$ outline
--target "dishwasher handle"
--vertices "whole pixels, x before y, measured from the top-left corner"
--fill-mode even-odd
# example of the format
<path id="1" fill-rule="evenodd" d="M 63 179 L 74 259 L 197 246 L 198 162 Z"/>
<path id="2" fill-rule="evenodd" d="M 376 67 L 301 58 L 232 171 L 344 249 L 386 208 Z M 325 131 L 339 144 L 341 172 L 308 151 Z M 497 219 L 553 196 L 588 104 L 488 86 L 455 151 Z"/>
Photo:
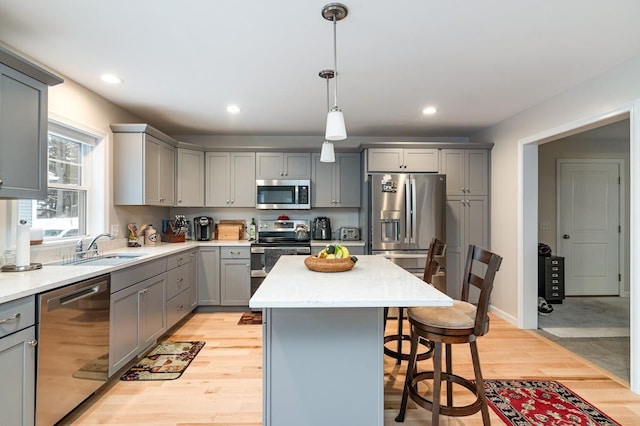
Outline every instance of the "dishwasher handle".
<path id="1" fill-rule="evenodd" d="M 46 300 L 46 303 L 48 311 L 53 311 L 71 303 L 108 291 L 108 280 L 96 283 L 92 283 L 84 287 L 75 288 L 68 293 L 52 297 Z"/>

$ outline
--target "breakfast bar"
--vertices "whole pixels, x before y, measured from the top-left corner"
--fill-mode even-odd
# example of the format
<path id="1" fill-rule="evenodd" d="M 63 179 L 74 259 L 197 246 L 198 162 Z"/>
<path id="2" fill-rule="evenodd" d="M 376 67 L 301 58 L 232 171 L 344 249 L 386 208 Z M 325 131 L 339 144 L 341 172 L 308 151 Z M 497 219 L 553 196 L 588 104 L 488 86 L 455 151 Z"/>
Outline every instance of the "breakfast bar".
<path id="1" fill-rule="evenodd" d="M 324 273 L 311 271 L 304 265 L 304 256 L 282 256 L 250 300 L 250 308 L 263 308 L 263 422 L 265 426 L 350 424 L 357 425 L 383 425 L 383 339 L 384 335 L 383 314 L 385 307 L 425 306 L 452 306 L 452 299 L 383 257 L 375 256 L 360 256 L 354 268 L 346 272 Z"/>

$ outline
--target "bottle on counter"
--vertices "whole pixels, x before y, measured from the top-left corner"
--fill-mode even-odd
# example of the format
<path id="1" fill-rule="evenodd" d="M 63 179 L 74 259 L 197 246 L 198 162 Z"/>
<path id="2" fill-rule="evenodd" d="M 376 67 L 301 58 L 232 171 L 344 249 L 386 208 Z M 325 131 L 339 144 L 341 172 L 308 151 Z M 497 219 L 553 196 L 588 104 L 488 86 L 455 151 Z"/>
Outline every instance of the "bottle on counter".
<path id="1" fill-rule="evenodd" d="M 249 228 L 249 240 L 255 240 L 256 236 L 256 226 L 254 218 L 252 218 Z"/>
<path id="2" fill-rule="evenodd" d="M 151 245 L 149 246 L 155 245 L 155 244 L 157 240 L 157 233 L 152 224 L 149 224 L 145 231 L 144 236 L 144 244 L 147 245 Z"/>

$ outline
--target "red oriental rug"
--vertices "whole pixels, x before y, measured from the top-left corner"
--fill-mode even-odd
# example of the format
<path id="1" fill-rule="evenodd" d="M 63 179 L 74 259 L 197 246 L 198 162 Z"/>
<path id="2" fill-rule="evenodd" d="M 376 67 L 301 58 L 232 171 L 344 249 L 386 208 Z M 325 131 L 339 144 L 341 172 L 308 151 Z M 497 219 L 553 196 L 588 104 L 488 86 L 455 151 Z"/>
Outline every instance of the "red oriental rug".
<path id="1" fill-rule="evenodd" d="M 621 425 L 557 381 L 535 380 L 485 380 L 485 389 L 489 405 L 507 425 L 521 426 L 536 425 L 541 426 L 552 425 L 607 426 Z"/>

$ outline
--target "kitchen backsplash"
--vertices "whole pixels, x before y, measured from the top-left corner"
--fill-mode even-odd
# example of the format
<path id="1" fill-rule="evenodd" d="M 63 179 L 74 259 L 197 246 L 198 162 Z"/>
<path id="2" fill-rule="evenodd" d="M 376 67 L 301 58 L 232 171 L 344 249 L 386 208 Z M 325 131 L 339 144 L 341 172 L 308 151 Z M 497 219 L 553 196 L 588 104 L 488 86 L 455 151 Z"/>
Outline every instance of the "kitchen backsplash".
<path id="1" fill-rule="evenodd" d="M 338 239 L 339 235 L 338 231 L 340 227 L 347 226 L 363 227 L 359 222 L 359 209 L 355 208 L 326 209 L 296 210 L 258 210 L 251 208 L 176 208 L 171 208 L 171 215 L 180 214 L 185 215 L 193 224 L 193 218 L 200 216 L 209 216 L 213 218 L 216 223 L 221 220 L 245 220 L 247 225 L 251 222 L 251 218 L 255 218 L 256 221 L 261 220 L 277 219 L 279 215 L 286 215 L 293 219 L 298 219 L 309 220 L 311 223 L 315 217 L 322 216 L 329 217 L 331 221 L 332 237 Z"/>

